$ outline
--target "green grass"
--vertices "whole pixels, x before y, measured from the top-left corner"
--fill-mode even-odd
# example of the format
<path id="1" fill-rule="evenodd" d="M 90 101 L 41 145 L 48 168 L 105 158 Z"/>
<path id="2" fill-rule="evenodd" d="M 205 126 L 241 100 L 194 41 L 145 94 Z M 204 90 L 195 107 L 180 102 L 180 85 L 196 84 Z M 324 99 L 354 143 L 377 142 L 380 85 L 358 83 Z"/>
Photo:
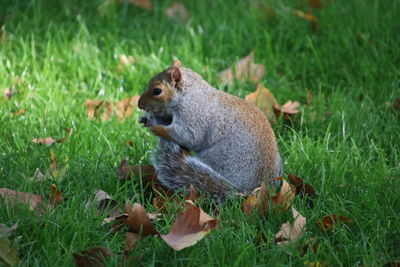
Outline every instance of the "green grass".
<path id="1" fill-rule="evenodd" d="M 265 7 L 273 8 L 276 17 L 268 17 L 265 9 L 256 7 L 259 1 L 183 1 L 192 16 L 187 24 L 165 17 L 165 10 L 172 1 L 156 1 L 152 12 L 126 4 L 105 4 L 101 1 L 0 0 L 0 24 L 3 30 L 0 45 L 0 88 L 4 89 L 14 84 L 17 77 L 23 81 L 16 85 L 19 93 L 9 101 L 0 100 L 0 187 L 47 195 L 52 181 L 40 183 L 29 179 L 38 167 L 44 172 L 48 169 L 50 149 L 61 162 L 68 157 L 69 168 L 65 179 L 57 185 L 68 200 L 52 212 L 40 217 L 26 210 L 17 212 L 7 205 L 0 204 L 0 222 L 9 226 L 19 220 L 19 227 L 11 238 L 15 241 L 23 266 L 69 266 L 73 264 L 71 253 L 92 246 L 108 246 L 116 253 L 124 247 L 124 233 L 112 235 L 109 227 L 103 226 L 93 210 L 86 212 L 84 206 L 99 187 L 122 203 L 131 198 L 151 209 L 151 198 L 145 195 L 137 179 L 124 183 L 117 180 L 116 169 L 121 158 L 128 157 L 131 164 L 148 163 L 156 139 L 137 122 L 138 113 L 121 123 L 115 118 L 106 122 L 88 120 L 84 105 L 86 99 L 100 99 L 116 101 L 142 92 L 151 77 L 169 65 L 175 57 L 199 73 L 212 84 L 221 88 L 217 74 L 254 49 L 256 62 L 266 65 L 266 73 L 262 81 L 281 102 L 291 99 L 307 103 L 307 90 L 313 93 L 312 104 L 302 106 L 302 113 L 290 123 L 280 121 L 274 126 L 285 165 L 285 173 L 295 173 L 314 186 L 319 194 L 311 211 L 303 200 L 296 199 L 294 205 L 307 219 L 307 230 L 300 243 L 313 236 L 320 240 L 318 253 L 309 252 L 302 256 L 295 246 L 279 247 L 273 243 L 273 237 L 287 217 L 273 214 L 267 219 L 249 219 L 244 216 L 238 200 L 222 206 L 221 227 L 194 246 L 176 253 L 159 239 L 148 238 L 140 242 L 131 255 L 142 255 L 141 263 L 145 265 L 191 266 L 211 265 L 240 266 L 266 265 L 271 266 L 303 265 L 305 261 L 313 262 L 324 261 L 330 266 L 378 266 L 400 258 L 400 111 L 393 108 L 391 103 L 400 96 L 400 25 L 398 20 L 400 2 L 393 0 L 382 1 L 374 0 L 332 1 L 323 8 L 315 11 L 320 20 L 320 30 L 314 33 L 309 22 L 293 15 L 293 9 L 308 10 L 297 1 L 264 1 Z M 354 218 L 354 223 L 340 226 L 332 233 L 321 232 L 316 223 L 322 216 L 333 213 Z M 32 138 L 51 136 L 56 138 L 65 136 L 64 127 L 75 127 L 76 131 L 67 142 L 48 147 L 32 144 Z M 222 89 L 242 97 L 256 89 L 253 84 L 239 83 Z M 137 62 L 123 71 L 117 69 L 119 54 L 133 55 Z M 157 226 L 165 234 L 174 219 L 168 217 Z M 269 242 L 257 244 L 255 240 L 262 229 Z M 24 115 L 12 118 L 9 114 L 22 108 L 27 109 Z M 120 256 L 116 254 L 106 262 L 116 267 Z M 123 144 L 130 139 L 135 142 L 134 148 Z"/>

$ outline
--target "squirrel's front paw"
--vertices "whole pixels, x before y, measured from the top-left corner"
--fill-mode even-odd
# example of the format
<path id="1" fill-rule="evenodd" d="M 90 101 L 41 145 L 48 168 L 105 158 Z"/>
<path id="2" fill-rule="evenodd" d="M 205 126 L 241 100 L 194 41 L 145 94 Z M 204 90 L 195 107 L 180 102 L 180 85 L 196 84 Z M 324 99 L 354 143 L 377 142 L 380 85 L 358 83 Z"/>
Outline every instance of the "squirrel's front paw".
<path id="1" fill-rule="evenodd" d="M 149 118 L 142 116 L 144 117 L 140 117 L 139 122 L 140 123 L 144 125 L 145 127 L 147 125 L 148 119 Z"/>
<path id="2" fill-rule="evenodd" d="M 143 124 L 144 126 L 149 128 L 153 127 L 157 125 L 157 123 L 156 123 L 147 117 L 144 116 L 139 119 L 139 123 Z"/>

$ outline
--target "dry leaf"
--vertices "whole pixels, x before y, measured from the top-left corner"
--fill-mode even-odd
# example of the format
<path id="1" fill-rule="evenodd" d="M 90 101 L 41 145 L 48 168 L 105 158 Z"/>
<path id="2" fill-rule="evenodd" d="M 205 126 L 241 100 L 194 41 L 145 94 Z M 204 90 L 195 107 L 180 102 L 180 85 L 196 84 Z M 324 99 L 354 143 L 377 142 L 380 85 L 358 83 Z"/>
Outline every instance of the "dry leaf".
<path id="1" fill-rule="evenodd" d="M 223 71 L 219 74 L 221 82 L 226 84 L 231 85 L 236 78 L 242 81 L 250 81 L 256 83 L 260 81 L 263 76 L 265 71 L 265 67 L 263 65 L 254 63 L 254 52 L 251 52 L 250 54 L 235 64 L 235 66 Z"/>
<path id="2" fill-rule="evenodd" d="M 155 228 L 153 224 L 150 220 L 146 212 L 146 211 L 142 205 L 137 203 L 134 203 L 133 207 L 132 207 L 127 203 L 125 207 L 125 211 L 128 215 L 128 217 L 123 219 L 123 220 L 130 230 L 131 231 L 135 233 L 140 234 L 141 237 L 145 237 L 149 235 L 157 235 L 158 233 Z"/>
<path id="3" fill-rule="evenodd" d="M 38 182 L 42 182 L 44 180 L 45 176 L 40 170 L 39 168 L 36 168 L 34 175 L 29 179 L 40 181 Z"/>
<path id="4" fill-rule="evenodd" d="M 295 10 L 294 13 L 296 16 L 311 22 L 318 22 L 318 18 L 314 16 L 311 12 L 307 13 L 302 12 L 304 11 L 299 10 Z"/>
<path id="5" fill-rule="evenodd" d="M 151 165 L 130 165 L 126 159 L 122 159 L 120 165 L 118 169 L 118 175 L 119 179 L 124 180 L 128 180 L 132 178 L 130 174 L 131 172 L 133 173 L 135 177 L 142 177 L 142 182 L 145 184 L 150 183 L 154 180 L 156 175 L 156 171 L 154 167 Z"/>
<path id="6" fill-rule="evenodd" d="M 297 210 L 292 207 L 292 212 L 294 220 L 293 225 L 289 222 L 284 223 L 281 227 L 280 231 L 275 235 L 275 240 L 278 245 L 288 244 L 289 242 L 293 243 L 299 238 L 303 231 L 305 231 L 306 218 L 297 212 Z"/>
<path id="7" fill-rule="evenodd" d="M 154 9 L 153 8 L 151 0 L 116 0 L 117 2 L 122 3 L 126 3 L 134 5 L 145 9 L 150 11 Z"/>
<path id="8" fill-rule="evenodd" d="M 10 114 L 11 118 L 12 118 L 23 115 L 26 111 L 24 108 L 19 109 L 17 112 L 11 112 Z"/>
<path id="9" fill-rule="evenodd" d="M 275 122 L 274 107 L 274 105 L 278 104 L 277 100 L 276 99 L 271 92 L 260 83 L 259 83 L 255 92 L 249 94 L 244 98 L 248 101 L 255 104 L 267 117 L 270 122 Z"/>
<path id="10" fill-rule="evenodd" d="M 18 225 L 17 223 L 9 229 L 5 224 L 0 224 L 0 265 L 2 261 L 6 266 L 17 266 L 20 261 L 18 254 L 16 250 L 12 245 L 12 244 L 8 238 L 9 235 L 13 232 Z"/>
<path id="11" fill-rule="evenodd" d="M 101 190 L 96 190 L 94 198 L 93 203 L 96 207 L 98 211 L 97 215 L 100 216 L 104 214 L 108 214 L 106 218 L 104 218 L 103 223 L 109 223 L 114 220 L 119 216 L 121 215 L 121 210 L 117 202 L 112 199 L 105 191 Z M 88 201 L 85 206 L 86 210 L 92 202 Z"/>
<path id="12" fill-rule="evenodd" d="M 39 207 L 44 203 L 43 198 L 41 195 L 33 194 L 25 192 L 19 192 L 6 188 L 0 188 L 0 195 L 3 197 L 5 204 L 13 204 L 22 203 L 28 205 L 29 205 L 29 210 L 34 211 L 39 215 L 43 214 L 43 210 Z"/>
<path id="13" fill-rule="evenodd" d="M 394 102 L 393 106 L 396 110 L 400 110 L 400 98 L 397 98 Z"/>
<path id="14" fill-rule="evenodd" d="M 190 188 L 190 189 L 188 197 L 185 199 L 189 200 L 194 201 L 198 199 L 198 194 L 193 185 L 191 183 Z"/>
<path id="15" fill-rule="evenodd" d="M 57 188 L 55 184 L 52 184 L 51 187 L 51 193 L 50 198 L 49 205 L 53 206 L 55 208 L 62 203 L 64 199 L 63 200 L 62 192 L 59 190 Z"/>
<path id="16" fill-rule="evenodd" d="M 166 235 L 161 235 L 161 237 L 169 246 L 178 251 L 195 244 L 211 231 L 217 225 L 217 221 L 211 217 L 199 208 L 195 207 L 192 201 L 186 201 L 186 209 L 183 213 L 179 213 L 177 220 L 173 225 L 170 232 Z"/>
<path id="17" fill-rule="evenodd" d="M 140 239 L 140 235 L 136 233 L 128 231 L 126 233 L 126 242 L 124 252 L 126 254 L 130 252 L 132 248 L 136 246 L 136 244 L 139 240 Z"/>
<path id="18" fill-rule="evenodd" d="M 264 181 L 261 186 L 261 187 L 255 189 L 251 195 L 249 195 L 245 202 L 243 204 L 243 210 L 246 215 L 248 215 L 252 214 L 254 210 L 258 210 L 257 211 L 265 216 L 267 216 L 268 212 L 268 204 L 270 200 L 270 197 L 265 184 Z"/>
<path id="19" fill-rule="evenodd" d="M 352 223 L 353 221 L 352 219 L 344 217 L 344 216 L 334 214 L 330 214 L 325 216 L 317 222 L 321 230 L 326 231 L 334 231 L 334 225 L 338 224 L 339 222 L 346 223 Z"/>
<path id="20" fill-rule="evenodd" d="M 292 200 L 294 199 L 296 190 L 294 186 L 287 183 L 283 178 L 279 177 L 280 178 L 275 178 L 283 181 L 282 182 L 280 193 L 272 197 L 272 203 L 275 204 L 284 210 L 288 209 L 291 205 Z"/>
<path id="21" fill-rule="evenodd" d="M 73 252 L 73 257 L 75 261 L 75 264 L 79 267 L 101 267 L 105 266 L 104 263 L 104 259 L 111 256 L 112 254 L 111 250 L 109 248 L 105 247 L 93 247 L 80 252 L 74 253 Z"/>
<path id="22" fill-rule="evenodd" d="M 274 104 L 273 108 L 276 116 L 279 117 L 282 113 L 283 115 L 283 119 L 287 119 L 288 117 L 299 113 L 298 106 L 299 108 L 300 104 L 298 101 L 292 101 L 290 100 L 285 103 L 285 104 L 281 106 L 278 104 Z"/>
<path id="23" fill-rule="evenodd" d="M 305 182 L 300 178 L 297 176 L 293 174 L 289 174 L 288 176 L 290 183 L 294 185 L 296 189 L 296 193 L 302 196 L 308 196 L 309 198 L 307 202 L 310 207 L 312 208 L 313 206 L 313 198 L 315 197 L 316 193 L 316 192 L 312 186 L 307 183 L 303 183 Z"/>
<path id="24" fill-rule="evenodd" d="M 69 164 L 67 163 L 61 168 L 58 163 L 56 159 L 55 155 L 53 151 L 51 151 L 50 154 L 50 163 L 49 170 L 48 170 L 50 175 L 55 181 L 60 182 L 63 180 L 69 167 Z"/>
<path id="25" fill-rule="evenodd" d="M 44 144 L 49 146 L 55 143 L 59 143 L 63 142 L 67 140 L 69 136 L 71 136 L 74 131 L 74 129 L 72 129 L 64 128 L 64 129 L 68 134 L 67 136 L 56 140 L 51 137 L 41 138 L 36 138 L 32 139 L 32 142 L 35 143 L 42 145 Z"/>
<path id="26" fill-rule="evenodd" d="M 117 116 L 119 120 L 123 120 L 124 118 L 129 116 L 132 114 L 133 110 L 137 108 L 137 104 L 139 97 L 140 96 L 132 96 L 132 97 L 125 99 L 122 100 L 113 104 L 116 106 L 116 116 Z"/>
<path id="27" fill-rule="evenodd" d="M 189 19 L 190 15 L 186 8 L 185 7 L 181 2 L 174 2 L 168 7 L 166 11 L 166 15 L 171 18 L 176 18 L 186 21 Z"/>
<path id="28" fill-rule="evenodd" d="M 6 100 L 6 101 L 10 100 L 13 94 L 12 91 L 13 91 L 11 87 L 9 88 L 4 89 L 4 96 Z"/>
<path id="29" fill-rule="evenodd" d="M 305 262 L 304 260 L 304 265 L 308 267 L 326 267 L 329 265 L 325 262 L 311 262 L 307 260 Z"/>
<path id="30" fill-rule="evenodd" d="M 119 58 L 122 65 L 129 65 L 134 64 L 135 60 L 136 59 L 132 56 L 126 56 L 125 54 L 121 54 L 120 56 L 119 54 Z"/>

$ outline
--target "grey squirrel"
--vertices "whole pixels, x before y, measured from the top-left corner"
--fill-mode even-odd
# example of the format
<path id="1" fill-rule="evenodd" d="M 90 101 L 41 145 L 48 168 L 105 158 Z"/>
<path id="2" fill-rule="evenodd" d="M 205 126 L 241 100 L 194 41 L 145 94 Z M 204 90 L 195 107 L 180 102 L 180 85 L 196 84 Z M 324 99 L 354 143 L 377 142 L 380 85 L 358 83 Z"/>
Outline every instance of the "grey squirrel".
<path id="1" fill-rule="evenodd" d="M 140 120 L 153 133 L 159 137 L 159 145 L 153 157 L 153 164 L 157 172 L 157 178 L 164 186 L 175 191 L 184 189 L 188 190 L 191 184 L 198 190 L 209 193 L 213 199 L 222 200 L 236 192 L 245 194 L 249 193 L 267 178 L 271 185 L 275 182 L 274 178 L 281 176 L 283 172 L 283 168 L 274 133 L 265 115 L 254 105 L 245 100 L 216 89 L 203 80 L 201 76 L 190 69 L 182 67 L 179 61 L 174 61 L 171 67 L 158 74 L 151 79 L 146 90 L 141 96 L 138 102 L 138 107 L 146 112 Z"/>

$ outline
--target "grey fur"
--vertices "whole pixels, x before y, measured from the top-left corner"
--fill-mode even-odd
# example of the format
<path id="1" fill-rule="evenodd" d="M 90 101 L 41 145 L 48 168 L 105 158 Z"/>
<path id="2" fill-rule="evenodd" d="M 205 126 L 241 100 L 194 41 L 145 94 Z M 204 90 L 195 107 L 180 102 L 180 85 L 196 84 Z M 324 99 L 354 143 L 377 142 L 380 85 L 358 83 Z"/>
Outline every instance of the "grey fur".
<path id="1" fill-rule="evenodd" d="M 192 184 L 200 190 L 210 192 L 212 196 L 224 195 L 225 190 L 232 191 L 232 188 L 242 193 L 247 194 L 262 183 L 265 178 L 269 179 L 272 185 L 276 184 L 273 179 L 282 175 L 283 169 L 274 134 L 267 119 L 261 111 L 251 103 L 237 97 L 215 89 L 202 79 L 200 75 L 187 68 L 180 68 L 184 86 L 177 91 L 170 103 L 166 103 L 163 109 L 163 116 L 172 116 L 172 123 L 165 126 L 173 139 L 177 144 L 160 140 L 159 148 L 154 157 L 154 164 L 159 173 L 159 180 L 169 188 L 176 190 Z M 196 153 L 195 157 L 184 156 L 180 150 L 180 146 Z M 153 120 L 152 125 L 157 124 L 156 114 L 147 113 L 148 119 Z M 161 74 L 152 79 L 166 76 Z"/>

